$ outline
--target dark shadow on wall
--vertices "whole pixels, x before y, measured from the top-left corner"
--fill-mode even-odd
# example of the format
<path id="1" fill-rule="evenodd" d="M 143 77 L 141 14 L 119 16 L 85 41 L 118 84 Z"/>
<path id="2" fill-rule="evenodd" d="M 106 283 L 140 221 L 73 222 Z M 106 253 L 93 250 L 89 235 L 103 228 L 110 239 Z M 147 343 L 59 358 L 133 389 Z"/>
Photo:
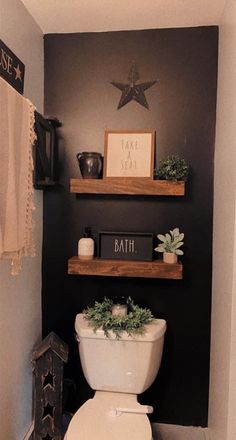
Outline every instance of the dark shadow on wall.
<path id="1" fill-rule="evenodd" d="M 82 375 L 74 332 L 74 320 L 76 314 L 95 301 L 122 293 L 131 296 L 139 305 L 149 307 L 157 317 L 166 318 L 168 326 L 162 364 L 157 378 L 151 388 L 140 397 L 140 401 L 154 406 L 155 411 L 150 420 L 173 424 L 207 426 L 208 406 L 211 301 L 212 246 L 213 178 L 218 30 L 214 27 L 78 34 L 45 35 L 45 113 L 56 116 L 63 124 L 60 130 L 61 167 L 62 171 L 61 188 L 44 193 L 43 277 L 42 295 L 44 335 L 53 330 L 70 345 L 69 362 L 65 369 L 65 376 L 72 379 L 77 383 L 77 396 L 70 405 L 74 410 L 93 394 Z M 156 129 L 157 145 L 157 161 L 169 154 L 179 153 L 191 166 L 191 175 L 188 183 L 186 196 L 182 198 L 89 196 L 77 197 L 69 192 L 69 178 L 80 177 L 76 156 L 79 151 L 97 151 L 103 153 L 104 129 Z M 132 231 L 163 233 L 177 226 L 185 233 L 184 278 L 180 281 L 151 279 L 87 277 L 69 276 L 67 272 L 67 259 L 77 253 L 77 243 L 83 232 L 85 226 L 90 226 L 96 237 L 99 230 Z M 151 110 L 146 109 L 133 101 L 117 111 L 120 92 L 109 84 L 111 80 L 125 81 L 133 59 L 137 64 L 142 81 L 157 79 L 157 83 L 145 93 Z"/>

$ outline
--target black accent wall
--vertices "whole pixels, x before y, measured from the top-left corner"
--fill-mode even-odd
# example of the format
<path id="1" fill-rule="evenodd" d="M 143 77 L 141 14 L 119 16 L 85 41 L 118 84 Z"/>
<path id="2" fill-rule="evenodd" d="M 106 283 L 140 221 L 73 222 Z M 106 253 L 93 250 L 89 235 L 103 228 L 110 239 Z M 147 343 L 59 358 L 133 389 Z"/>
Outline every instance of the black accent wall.
<path id="1" fill-rule="evenodd" d="M 45 36 L 45 115 L 55 115 L 64 124 L 59 131 L 61 187 L 44 192 L 43 278 L 42 293 L 44 335 L 53 330 L 70 345 L 69 362 L 65 369 L 65 376 L 74 380 L 77 386 L 76 396 L 72 396 L 67 403 L 68 409 L 75 409 L 93 394 L 86 382 L 81 371 L 74 333 L 74 316 L 96 300 L 121 294 L 131 296 L 139 305 L 149 307 L 155 316 L 166 319 L 168 328 L 166 335 L 162 364 L 157 378 L 151 388 L 140 397 L 141 402 L 156 407 L 150 420 L 183 425 L 207 426 L 208 402 L 211 303 L 213 179 L 218 33 L 217 27 L 193 28 L 75 34 L 58 34 Z M 69 178 L 80 176 L 75 154 L 82 151 L 97 151 L 103 153 L 105 129 L 156 129 L 156 162 L 169 154 L 180 154 L 192 167 L 185 197 L 77 196 L 69 193 Z M 77 254 L 77 243 L 86 225 L 91 227 L 95 235 L 100 230 L 164 233 L 177 226 L 185 233 L 184 278 L 179 281 L 168 280 L 102 277 L 88 277 L 67 275 L 67 259 Z M 157 79 L 157 83 L 144 93 L 151 109 L 146 109 L 133 101 L 117 111 L 121 92 L 110 84 L 112 80 L 126 82 L 132 61 L 136 62 L 142 82 Z"/>

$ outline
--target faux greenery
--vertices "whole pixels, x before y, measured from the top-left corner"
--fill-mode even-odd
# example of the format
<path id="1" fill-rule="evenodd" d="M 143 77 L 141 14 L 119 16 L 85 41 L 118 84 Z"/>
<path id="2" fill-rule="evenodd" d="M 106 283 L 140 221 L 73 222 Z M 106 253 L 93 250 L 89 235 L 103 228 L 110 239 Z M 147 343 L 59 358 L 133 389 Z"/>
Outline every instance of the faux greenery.
<path id="1" fill-rule="evenodd" d="M 133 300 L 130 298 L 127 299 L 128 311 L 127 315 L 123 316 L 117 315 L 112 315 L 112 307 L 114 304 L 112 300 L 107 298 L 104 298 L 103 302 L 95 302 L 94 306 L 88 308 L 84 310 L 85 318 L 89 321 L 89 325 L 90 325 L 96 333 L 97 328 L 102 328 L 106 336 L 109 337 L 109 331 L 112 330 L 115 334 L 118 339 L 121 337 L 122 332 L 126 331 L 129 335 L 138 334 L 142 334 L 144 331 L 144 326 L 152 321 L 154 318 L 150 310 L 146 308 L 142 308 L 134 304 Z"/>
<path id="2" fill-rule="evenodd" d="M 184 243 L 183 244 L 184 233 L 179 233 L 179 228 L 175 228 L 175 229 L 168 231 L 171 233 L 167 233 L 164 235 L 160 234 L 156 235 L 161 242 L 155 250 L 155 251 L 160 252 L 175 253 L 173 254 L 179 255 L 183 255 L 183 251 L 179 249 Z"/>
<path id="3" fill-rule="evenodd" d="M 159 165 L 159 169 L 155 170 L 155 175 L 157 179 L 164 180 L 169 180 L 176 181 L 180 180 L 182 181 L 186 181 L 188 176 L 189 171 L 189 167 L 184 159 L 179 157 L 178 155 L 171 155 L 166 158 L 161 160 Z"/>

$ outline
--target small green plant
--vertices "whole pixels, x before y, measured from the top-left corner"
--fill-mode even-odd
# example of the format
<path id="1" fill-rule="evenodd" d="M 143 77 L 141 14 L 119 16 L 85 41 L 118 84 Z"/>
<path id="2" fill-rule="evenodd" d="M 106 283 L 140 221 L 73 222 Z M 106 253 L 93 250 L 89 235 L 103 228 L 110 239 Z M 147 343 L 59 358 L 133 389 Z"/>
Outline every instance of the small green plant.
<path id="1" fill-rule="evenodd" d="M 95 302 L 94 306 L 86 309 L 83 312 L 90 325 L 96 333 L 96 329 L 102 328 L 106 336 L 109 337 L 109 331 L 113 331 L 115 334 L 118 340 L 121 336 L 122 332 L 126 331 L 129 335 L 142 334 L 145 330 L 144 326 L 149 323 L 153 321 L 154 318 L 150 310 L 146 308 L 142 308 L 134 304 L 133 300 L 129 297 L 127 300 L 128 309 L 128 313 L 124 316 L 116 315 L 112 315 L 112 307 L 114 304 L 112 300 L 107 298 L 104 298 L 103 302 Z"/>
<path id="2" fill-rule="evenodd" d="M 171 233 L 166 233 L 165 235 L 159 234 L 157 235 L 158 239 L 162 242 L 155 248 L 155 251 L 165 253 L 163 252 L 169 253 L 173 253 L 177 255 L 183 255 L 183 250 L 179 249 L 184 243 L 183 244 L 184 233 L 179 233 L 179 228 L 175 228 L 175 229 L 168 231 Z"/>
<path id="3" fill-rule="evenodd" d="M 159 167 L 155 172 L 155 177 L 158 179 L 163 180 L 182 181 L 186 181 L 188 176 L 189 171 L 189 167 L 184 159 L 179 157 L 178 155 L 172 155 L 165 158 L 167 159 L 162 159 L 160 162 Z"/>

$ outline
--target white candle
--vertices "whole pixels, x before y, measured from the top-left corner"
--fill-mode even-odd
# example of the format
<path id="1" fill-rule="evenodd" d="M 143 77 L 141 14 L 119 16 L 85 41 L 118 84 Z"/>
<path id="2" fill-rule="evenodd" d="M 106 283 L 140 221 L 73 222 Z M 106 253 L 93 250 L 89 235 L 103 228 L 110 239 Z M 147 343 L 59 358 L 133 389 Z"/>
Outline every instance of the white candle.
<path id="1" fill-rule="evenodd" d="M 127 305 L 125 304 L 116 304 L 112 306 L 112 315 L 115 316 L 123 316 L 127 315 Z"/>

